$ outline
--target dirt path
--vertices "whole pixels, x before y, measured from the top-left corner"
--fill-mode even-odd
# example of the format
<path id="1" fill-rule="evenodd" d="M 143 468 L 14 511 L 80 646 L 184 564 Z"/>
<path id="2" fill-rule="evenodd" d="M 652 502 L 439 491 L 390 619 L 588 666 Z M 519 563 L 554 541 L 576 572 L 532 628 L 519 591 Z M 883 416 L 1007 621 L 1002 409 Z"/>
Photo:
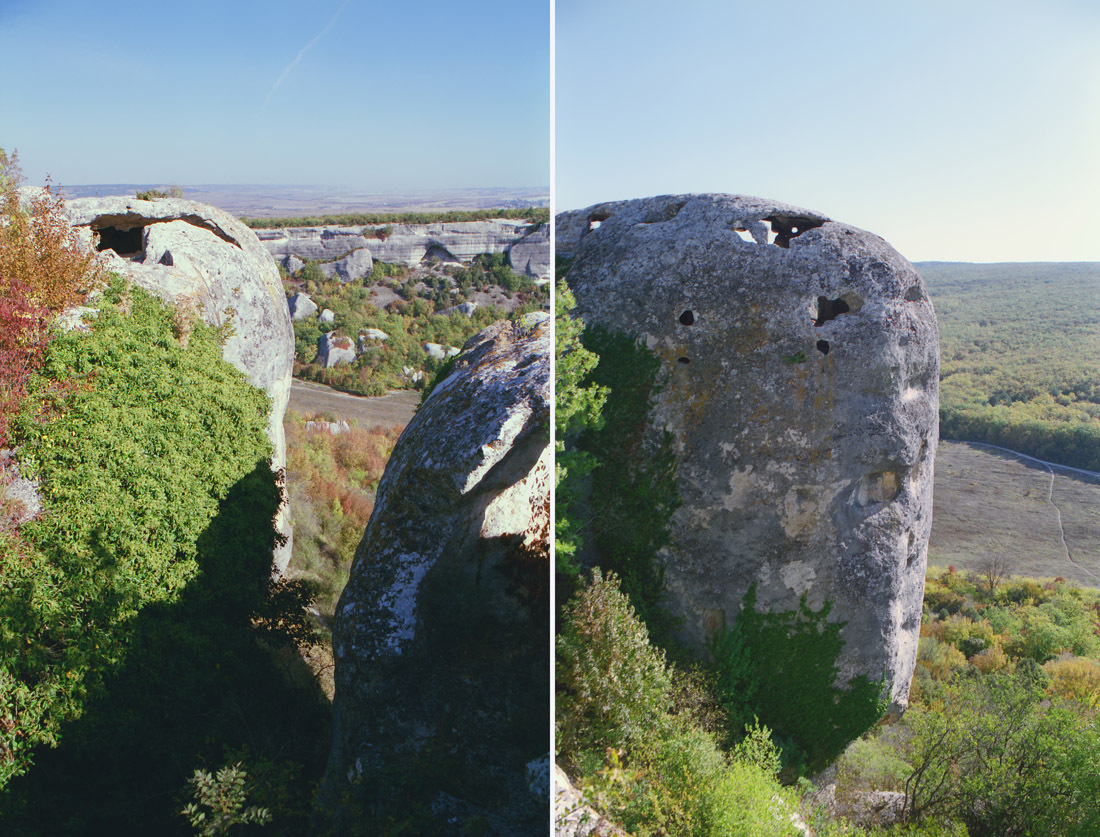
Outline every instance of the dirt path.
<path id="1" fill-rule="evenodd" d="M 288 409 L 309 416 L 318 413 L 328 413 L 338 420 L 345 420 L 351 423 L 357 421 L 360 427 L 406 425 L 412 417 L 421 397 L 418 391 L 393 391 L 385 396 L 375 397 L 364 397 L 347 394 L 316 383 L 293 380 Z"/>

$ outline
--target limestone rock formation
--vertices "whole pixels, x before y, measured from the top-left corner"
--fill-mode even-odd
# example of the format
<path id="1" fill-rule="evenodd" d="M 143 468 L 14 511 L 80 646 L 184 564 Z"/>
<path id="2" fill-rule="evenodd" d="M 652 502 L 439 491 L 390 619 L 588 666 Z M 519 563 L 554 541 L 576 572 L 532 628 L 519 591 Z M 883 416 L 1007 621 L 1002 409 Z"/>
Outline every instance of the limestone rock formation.
<path id="1" fill-rule="evenodd" d="M 808 210 L 751 197 L 712 195 L 669 196 L 598 205 L 557 217 L 557 255 L 573 258 L 566 277 L 584 320 L 634 335 L 661 359 L 660 386 L 646 423 L 650 444 L 667 430 L 674 436 L 677 487 L 682 504 L 672 519 L 672 544 L 663 551 L 669 608 L 684 619 L 682 633 L 699 648 L 715 629 L 735 621 L 749 585 L 756 584 L 758 610 L 792 611 L 803 594 L 814 609 L 832 601 L 831 621 L 844 621 L 845 648 L 838 662 L 843 683 L 861 673 L 876 681 L 885 674 L 895 712 L 905 706 L 916 655 L 932 504 L 933 463 L 938 433 L 938 336 L 934 312 L 922 279 L 911 265 L 881 238 Z"/>
<path id="2" fill-rule="evenodd" d="M 535 279 L 549 278 L 551 272 L 550 255 L 550 228 L 548 224 L 543 224 L 534 231 L 512 244 L 508 251 L 509 262 L 515 272 Z"/>
<path id="3" fill-rule="evenodd" d="M 357 357 L 356 346 L 349 337 L 332 332 L 321 335 L 318 339 L 318 348 L 317 361 L 323 368 L 330 368 L 341 363 L 353 363 Z"/>
<path id="4" fill-rule="evenodd" d="M 275 263 L 251 230 L 225 211 L 184 199 L 140 200 L 129 197 L 79 198 L 66 203 L 72 225 L 106 257 L 106 267 L 129 278 L 137 285 L 216 325 L 229 324 L 233 327 L 224 347 L 224 359 L 246 374 L 251 384 L 265 390 L 273 402 L 267 431 L 273 445 L 273 468 L 285 467 L 285 440 L 282 421 L 289 398 L 294 350 L 294 337 L 287 302 Z M 279 528 L 289 541 L 274 557 L 279 572 L 290 559 L 289 525 L 280 512 Z"/>
<path id="5" fill-rule="evenodd" d="M 575 787 L 561 768 L 554 764 L 554 805 L 553 812 L 555 837 L 625 837 L 625 831 L 605 818 L 589 805 L 581 792 Z"/>
<path id="6" fill-rule="evenodd" d="M 396 224 L 389 227 L 389 233 L 383 237 L 375 236 L 373 227 L 310 227 L 257 230 L 259 238 L 275 258 L 284 262 L 291 257 L 329 261 L 339 260 L 343 267 L 322 267 L 342 279 L 359 278 L 370 270 L 369 260 L 415 265 L 434 257 L 446 262 L 468 261 L 482 253 L 503 252 L 524 237 L 528 226 L 524 221 L 497 219 L 483 221 L 424 224 Z M 547 240 L 544 246 L 548 265 L 549 244 Z M 359 276 L 352 275 L 362 270 L 364 264 L 367 270 Z"/>
<path id="7" fill-rule="evenodd" d="M 329 277 L 335 277 L 344 282 L 360 280 L 370 274 L 373 266 L 373 260 L 370 250 L 364 247 L 353 251 L 337 261 L 320 265 L 322 272 Z"/>
<path id="8" fill-rule="evenodd" d="M 400 782 L 402 777 L 430 777 L 430 787 L 414 801 L 437 820 L 431 833 L 460 834 L 471 821 L 485 824 L 485 834 L 524 835 L 546 832 L 548 789 L 532 793 L 532 768 L 549 750 L 549 490 L 552 468 L 549 441 L 551 323 L 545 315 L 521 323 L 499 322 L 469 340 L 449 377 L 438 383 L 399 439 L 382 478 L 375 506 L 337 610 L 334 632 L 336 671 L 333 747 L 318 809 L 320 833 L 354 834 L 353 822 L 367 822 L 393 800 L 383 798 L 383 781 Z"/>
<path id="9" fill-rule="evenodd" d="M 288 305 L 292 321 L 299 321 L 307 319 L 317 313 L 318 307 L 307 294 L 303 292 L 299 292 L 288 298 Z"/>

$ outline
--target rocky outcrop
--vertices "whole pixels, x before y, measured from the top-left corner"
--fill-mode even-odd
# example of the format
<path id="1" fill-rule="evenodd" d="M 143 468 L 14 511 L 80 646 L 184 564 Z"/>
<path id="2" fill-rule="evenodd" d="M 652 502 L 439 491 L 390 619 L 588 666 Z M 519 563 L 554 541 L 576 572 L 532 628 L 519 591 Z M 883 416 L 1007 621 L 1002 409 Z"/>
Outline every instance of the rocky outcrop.
<path id="1" fill-rule="evenodd" d="M 318 307 L 307 294 L 303 292 L 299 292 L 288 298 L 288 305 L 290 312 L 292 321 L 299 321 L 307 319 L 317 313 Z"/>
<path id="2" fill-rule="evenodd" d="M 273 447 L 272 467 L 285 467 L 285 441 L 282 422 L 290 392 L 294 342 L 289 310 L 276 265 L 250 229 L 228 214 L 213 207 L 181 199 L 146 201 L 125 197 L 75 199 L 66 204 L 72 225 L 105 256 L 105 266 L 145 289 L 212 324 L 231 326 L 223 354 L 226 360 L 244 373 L 252 384 L 266 391 L 273 403 L 267 431 Z M 278 526 L 289 542 L 274 557 L 280 572 L 290 558 L 289 525 L 281 512 Z"/>
<path id="3" fill-rule="evenodd" d="M 580 791 L 575 787 L 561 768 L 554 764 L 554 801 L 553 812 L 555 837 L 626 837 L 627 832 L 602 816 L 589 804 Z"/>
<path id="4" fill-rule="evenodd" d="M 550 224 L 543 224 L 535 230 L 513 244 L 508 250 L 509 262 L 515 272 L 536 279 L 549 279 L 551 272 L 550 247 Z"/>
<path id="5" fill-rule="evenodd" d="M 521 323 L 499 322 L 469 340 L 449 377 L 436 385 L 396 444 L 379 487 L 376 503 L 337 610 L 334 634 L 336 688 L 333 747 L 318 807 L 319 832 L 348 835 L 396 802 L 383 790 L 414 776 L 428 788 L 403 802 L 429 813 L 435 824 L 418 833 L 460 834 L 473 823 L 482 823 L 483 834 L 524 835 L 546 832 L 548 788 L 532 793 L 532 777 L 545 784 L 548 770 L 530 767 L 549 752 L 549 628 L 550 322 L 546 314 Z"/>
<path id="6" fill-rule="evenodd" d="M 357 356 L 355 343 L 348 337 L 332 331 L 321 335 L 318 339 L 318 350 L 316 362 L 324 368 L 330 368 L 342 363 L 353 364 Z"/>
<path id="7" fill-rule="evenodd" d="M 683 637 L 701 648 L 711 632 L 736 620 L 747 589 L 756 584 L 758 610 L 794 611 L 803 595 L 814 608 L 833 602 L 830 620 L 846 622 L 840 678 L 885 676 L 895 711 L 905 706 L 916 655 L 932 504 L 932 479 L 938 427 L 938 340 L 935 315 L 923 282 L 913 267 L 881 238 L 808 210 L 750 197 L 698 194 L 603 204 L 557 217 L 558 256 L 573 257 L 567 277 L 583 319 L 637 336 L 661 361 L 661 389 L 652 402 L 647 428 L 649 442 L 670 431 L 677 459 L 675 482 L 682 504 L 672 519 L 672 545 L 663 550 L 669 608 L 683 620 Z"/>
<path id="8" fill-rule="evenodd" d="M 523 241 L 529 225 L 522 221 L 496 220 L 426 224 L 398 224 L 387 227 L 309 227 L 257 230 L 257 235 L 273 256 L 284 264 L 291 257 L 335 262 L 332 266 L 322 266 L 328 273 L 345 280 L 369 274 L 371 260 L 414 266 L 432 258 L 447 262 L 466 262 L 483 253 L 505 252 L 516 243 Z M 521 246 L 527 262 L 541 263 L 537 254 L 539 241 L 533 239 Z M 549 235 L 542 244 L 547 271 L 549 260 Z M 387 229 L 388 235 L 374 232 Z"/>

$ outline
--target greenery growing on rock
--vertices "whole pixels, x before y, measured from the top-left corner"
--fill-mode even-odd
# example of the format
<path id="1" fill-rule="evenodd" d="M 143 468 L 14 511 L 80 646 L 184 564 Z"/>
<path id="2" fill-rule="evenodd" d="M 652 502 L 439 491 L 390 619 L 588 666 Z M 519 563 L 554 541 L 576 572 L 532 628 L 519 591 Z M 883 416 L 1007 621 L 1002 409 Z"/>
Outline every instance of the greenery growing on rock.
<path id="1" fill-rule="evenodd" d="M 50 344 L 13 429 L 22 470 L 40 484 L 45 511 L 0 546 L 2 674 L 0 678 L 0 776 L 7 786 L 0 800 L 0 830 L 30 834 L 129 832 L 170 834 L 185 827 L 174 800 L 196 764 L 220 764 L 226 748 L 245 753 L 269 776 L 319 769 L 326 718 L 317 692 L 293 687 L 273 653 L 302 639 L 307 589 L 271 580 L 271 557 L 279 537 L 272 524 L 281 497 L 265 431 L 270 402 L 223 359 L 219 332 L 197 321 L 186 342 L 177 337 L 175 310 L 116 279 L 103 294 L 87 330 L 58 334 Z M 266 786 L 257 803 L 282 815 L 284 833 L 299 833 L 308 807 L 309 786 L 297 779 Z"/>

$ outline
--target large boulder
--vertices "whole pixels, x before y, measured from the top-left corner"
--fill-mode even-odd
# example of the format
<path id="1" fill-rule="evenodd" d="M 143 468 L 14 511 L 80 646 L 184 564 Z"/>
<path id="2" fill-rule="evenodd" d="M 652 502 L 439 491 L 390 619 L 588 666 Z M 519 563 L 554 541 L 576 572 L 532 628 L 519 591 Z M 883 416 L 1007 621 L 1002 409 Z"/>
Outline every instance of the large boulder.
<path id="1" fill-rule="evenodd" d="M 323 273 L 330 278 L 334 277 L 345 283 L 351 281 L 358 281 L 370 274 L 373 266 L 373 260 L 370 250 L 364 247 L 356 250 L 334 262 L 323 264 L 320 267 Z"/>
<path id="2" fill-rule="evenodd" d="M 275 262 L 250 229 L 223 210 L 181 198 L 147 201 L 126 197 L 72 199 L 66 205 L 73 227 L 105 257 L 105 266 L 161 298 L 195 312 L 211 325 L 231 325 L 223 354 L 226 360 L 244 373 L 252 384 L 266 391 L 273 404 L 267 430 L 273 446 L 272 467 L 286 467 L 283 418 L 289 398 L 294 351 L 294 336 L 287 302 Z M 276 568 L 281 572 L 290 559 L 290 526 L 282 511 L 277 526 L 289 540 L 275 555 Z"/>
<path id="3" fill-rule="evenodd" d="M 324 368 L 330 368 L 342 363 L 349 364 L 354 363 L 357 356 L 356 345 L 348 336 L 334 332 L 330 332 L 321 335 L 318 339 L 318 350 L 316 362 Z"/>
<path id="4" fill-rule="evenodd" d="M 558 256 L 572 258 L 567 278 L 583 320 L 633 335 L 660 359 L 659 388 L 645 422 L 647 444 L 656 447 L 669 431 L 676 460 L 675 483 L 681 505 L 672 518 L 671 544 L 662 551 L 669 609 L 682 620 L 682 637 L 702 649 L 713 632 L 736 621 L 746 593 L 755 583 L 758 611 L 796 611 L 802 596 L 815 609 L 832 602 L 829 620 L 845 622 L 839 670 L 843 683 L 858 675 L 885 679 L 895 712 L 905 707 L 917 649 L 932 501 L 933 464 L 938 432 L 938 336 L 934 312 L 922 279 L 911 265 L 880 237 L 808 210 L 751 197 L 709 194 L 664 197 L 603 204 L 557 217 Z"/>
<path id="5" fill-rule="evenodd" d="M 305 292 L 299 292 L 288 298 L 288 305 L 292 321 L 299 321 L 307 319 L 317 313 L 318 307 Z"/>
<path id="6" fill-rule="evenodd" d="M 376 504 L 337 608 L 334 636 L 336 686 L 333 746 L 318 808 L 319 831 L 328 834 L 375 834 L 372 823 L 395 805 L 412 806 L 434 822 L 417 833 L 461 834 L 481 822 L 484 834 L 517 835 L 545 833 L 548 810 L 549 627 L 550 349 L 551 323 L 545 316 L 520 323 L 499 322 L 469 340 L 449 377 L 437 384 L 397 442 L 378 490 Z M 387 788 L 405 788 L 406 798 L 387 799 Z M 409 791 L 409 782 L 423 786 L 422 791 Z"/>

